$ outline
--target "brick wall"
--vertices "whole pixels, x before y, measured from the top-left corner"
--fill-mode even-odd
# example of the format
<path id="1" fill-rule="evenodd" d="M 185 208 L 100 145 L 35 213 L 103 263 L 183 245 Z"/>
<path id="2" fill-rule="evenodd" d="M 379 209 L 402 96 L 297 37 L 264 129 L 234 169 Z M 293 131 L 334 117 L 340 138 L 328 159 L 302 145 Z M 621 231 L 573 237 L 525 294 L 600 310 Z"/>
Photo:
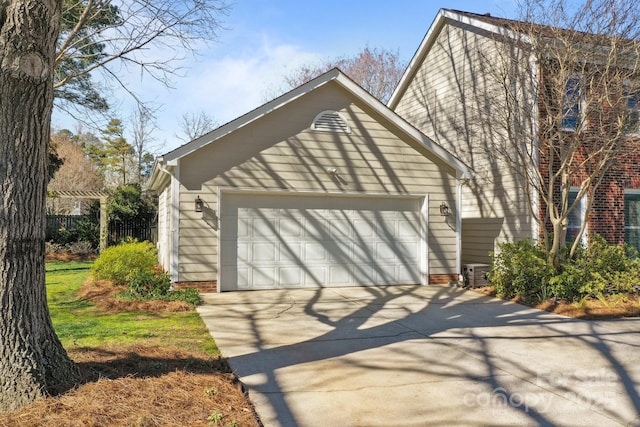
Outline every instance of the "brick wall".
<path id="1" fill-rule="evenodd" d="M 459 280 L 459 276 L 456 274 L 440 274 L 438 275 L 429 275 L 429 284 L 448 284 L 451 282 L 456 282 Z"/>
<path id="2" fill-rule="evenodd" d="M 640 138 L 630 137 L 626 141 L 619 155 L 604 177 L 596 191 L 588 220 L 588 234 L 595 233 L 602 235 L 609 243 L 618 244 L 625 242 L 624 201 L 625 190 L 632 189 L 640 189 Z M 597 117 L 588 117 L 586 129 L 579 133 L 567 132 L 564 137 L 569 138 L 580 137 L 584 143 L 584 149 L 583 153 L 577 153 L 576 162 L 583 161 L 587 150 L 599 148 L 598 139 L 607 138 L 607 132 L 615 131 L 615 127 L 605 120 L 615 120 L 615 114 L 607 114 L 603 107 L 604 112 L 600 112 Z M 551 165 L 548 149 L 544 149 L 545 141 L 541 140 L 540 163 L 539 167 L 543 177 L 548 176 L 549 169 L 557 170 L 560 165 Z M 586 171 L 574 176 L 571 186 L 579 186 L 585 177 Z M 546 219 L 546 207 L 541 199 L 539 215 Z M 559 204 L 560 183 L 556 187 L 557 201 Z M 539 105 L 539 110 L 543 116 L 546 109 Z M 552 230 L 551 224 L 547 221 L 546 227 L 548 231 Z M 541 117 L 540 121 L 544 123 L 545 118 Z"/>
<path id="3" fill-rule="evenodd" d="M 212 281 L 187 282 L 177 282 L 173 283 L 173 288 L 176 290 L 180 290 L 189 288 L 193 288 L 197 289 L 201 293 L 213 293 L 217 292 L 217 281 Z"/>

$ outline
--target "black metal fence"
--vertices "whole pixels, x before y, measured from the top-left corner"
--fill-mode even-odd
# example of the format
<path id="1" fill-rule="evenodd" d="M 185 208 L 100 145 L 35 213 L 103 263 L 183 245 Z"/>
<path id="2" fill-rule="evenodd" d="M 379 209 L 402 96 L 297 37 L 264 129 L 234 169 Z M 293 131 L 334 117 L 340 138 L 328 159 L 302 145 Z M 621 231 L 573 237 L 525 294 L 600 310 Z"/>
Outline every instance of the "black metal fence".
<path id="1" fill-rule="evenodd" d="M 46 233 L 48 241 L 49 237 L 54 235 L 58 233 L 62 230 L 74 231 L 78 229 L 78 224 L 82 221 L 92 217 L 91 216 L 83 215 L 47 215 L 46 220 Z"/>
<path id="2" fill-rule="evenodd" d="M 47 215 L 46 232 L 46 240 L 64 244 L 80 240 L 88 240 L 96 245 L 99 240 L 99 219 L 92 215 Z M 152 231 L 155 224 L 155 218 L 151 216 L 144 218 L 129 219 L 124 221 L 116 220 L 110 221 L 108 225 L 108 245 L 116 244 L 126 238 L 136 239 L 140 241 L 153 241 L 153 235 Z M 87 236 L 87 234 L 95 234 L 95 236 Z"/>
<path id="3" fill-rule="evenodd" d="M 114 220 L 109 222 L 108 231 L 108 245 L 116 244 L 126 238 L 132 238 L 141 241 L 153 241 L 152 234 L 153 217 L 149 217 L 145 218 L 130 219 L 123 221 L 118 221 Z"/>

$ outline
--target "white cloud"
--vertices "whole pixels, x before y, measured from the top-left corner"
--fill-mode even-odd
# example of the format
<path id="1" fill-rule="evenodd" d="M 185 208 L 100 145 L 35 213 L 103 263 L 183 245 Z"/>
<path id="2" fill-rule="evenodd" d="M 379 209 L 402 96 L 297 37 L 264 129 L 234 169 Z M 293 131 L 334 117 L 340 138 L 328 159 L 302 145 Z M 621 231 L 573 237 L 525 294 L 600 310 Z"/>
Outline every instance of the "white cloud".
<path id="1" fill-rule="evenodd" d="M 220 124 L 230 121 L 260 106 L 274 96 L 280 95 L 282 91 L 283 76 L 292 70 L 303 64 L 317 61 L 321 56 L 312 52 L 306 52 L 297 46 L 289 45 L 274 45 L 264 39 L 259 45 L 245 49 L 236 55 L 226 55 L 221 58 L 210 58 L 193 64 L 187 76 L 179 81 L 175 90 L 165 92 L 157 98 L 158 102 L 164 104 L 161 120 L 163 137 L 158 140 L 166 140 L 168 149 L 172 149 L 179 143 L 173 136 L 176 132 L 180 118 L 186 112 L 204 111 Z"/>
<path id="2" fill-rule="evenodd" d="M 185 76 L 176 78 L 175 89 L 168 89 L 158 82 L 148 76 L 143 76 L 133 71 L 123 78 L 127 85 L 144 100 L 153 102 L 162 107 L 157 114 L 158 128 L 155 133 L 155 138 L 161 146 L 160 151 L 167 152 L 184 143 L 174 136 L 179 133 L 179 123 L 183 114 L 203 110 L 220 124 L 230 121 L 258 107 L 273 97 L 280 95 L 283 89 L 283 76 L 303 64 L 315 62 L 321 58 L 320 54 L 306 51 L 299 46 L 273 43 L 263 35 L 255 44 L 250 41 L 233 44 L 242 48 L 233 50 L 232 46 L 225 46 L 224 50 L 212 49 L 208 54 L 190 62 Z M 118 99 L 110 100 L 112 105 L 117 105 L 117 110 L 111 111 L 112 115 L 127 121 L 135 107 L 130 96 L 121 89 L 114 91 L 113 95 Z M 57 111 L 54 118 L 54 126 L 75 129 L 75 120 Z"/>

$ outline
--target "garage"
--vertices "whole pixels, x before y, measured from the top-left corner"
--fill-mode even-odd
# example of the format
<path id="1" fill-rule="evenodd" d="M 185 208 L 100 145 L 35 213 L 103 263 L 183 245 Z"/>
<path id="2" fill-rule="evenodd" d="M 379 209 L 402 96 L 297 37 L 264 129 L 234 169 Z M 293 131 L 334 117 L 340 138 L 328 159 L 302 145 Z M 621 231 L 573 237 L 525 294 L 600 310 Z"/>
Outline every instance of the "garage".
<path id="1" fill-rule="evenodd" d="M 162 264 L 176 287 L 193 287 L 205 292 L 263 289 L 336 287 L 447 283 L 458 280 L 461 268 L 460 235 L 460 188 L 474 175 L 467 166 L 405 121 L 336 69 L 326 73 L 242 116 L 158 158 L 149 179 L 149 189 L 157 192 L 163 219 L 157 242 Z"/>
<path id="2" fill-rule="evenodd" d="M 427 238 L 426 196 L 380 196 L 344 194 L 269 192 L 233 192 L 222 192 L 220 204 L 221 208 L 219 248 L 221 272 L 220 290 L 240 290 L 313 287 L 392 285 L 426 283 Z"/>

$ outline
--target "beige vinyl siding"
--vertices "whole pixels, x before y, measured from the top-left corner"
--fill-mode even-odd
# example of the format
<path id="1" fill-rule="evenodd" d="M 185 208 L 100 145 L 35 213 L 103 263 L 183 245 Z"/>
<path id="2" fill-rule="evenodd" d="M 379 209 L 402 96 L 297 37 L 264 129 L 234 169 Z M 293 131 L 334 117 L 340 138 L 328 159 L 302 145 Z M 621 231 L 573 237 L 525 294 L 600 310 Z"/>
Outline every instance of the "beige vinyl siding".
<path id="1" fill-rule="evenodd" d="M 471 167 L 477 174 L 475 179 L 462 186 L 462 218 L 476 220 L 468 223 L 472 230 L 463 230 L 462 244 L 463 252 L 463 262 L 485 262 L 488 258 L 487 251 L 497 249 L 496 245 L 490 243 L 487 237 L 474 239 L 473 230 L 483 229 L 483 219 L 488 227 L 495 227 L 496 220 L 502 224 L 499 233 L 494 240 L 495 244 L 516 238 L 531 237 L 533 232 L 532 219 L 524 186 L 492 146 L 505 140 L 495 119 L 501 113 L 499 99 L 491 99 L 501 91 L 485 77 L 490 71 L 482 68 L 482 63 L 497 62 L 492 55 L 498 55 L 495 41 L 471 27 L 451 22 L 442 28 L 426 56 L 416 75 L 395 108 L 398 114 Z M 487 245 L 483 250 L 480 241 Z"/>
<path id="2" fill-rule="evenodd" d="M 331 83 L 244 127 L 181 159 L 180 242 L 180 281 L 217 280 L 218 188 L 231 188 L 294 191 L 388 194 L 428 194 L 430 202 L 429 211 L 429 250 L 430 274 L 456 274 L 456 233 L 454 216 L 440 217 L 439 206 L 443 200 L 451 207 L 455 206 L 456 194 L 455 170 L 419 146 L 420 153 L 405 143 L 410 139 L 406 135 L 396 134 L 386 129 L 383 119 L 354 102 L 336 83 Z M 309 129 L 314 118 L 320 111 L 333 110 L 340 112 L 351 128 L 350 133 L 316 131 Z M 205 209 L 201 215 L 194 212 L 193 201 L 198 195 L 205 201 Z M 327 168 L 335 168 L 345 183 L 341 185 L 327 172 Z"/>

